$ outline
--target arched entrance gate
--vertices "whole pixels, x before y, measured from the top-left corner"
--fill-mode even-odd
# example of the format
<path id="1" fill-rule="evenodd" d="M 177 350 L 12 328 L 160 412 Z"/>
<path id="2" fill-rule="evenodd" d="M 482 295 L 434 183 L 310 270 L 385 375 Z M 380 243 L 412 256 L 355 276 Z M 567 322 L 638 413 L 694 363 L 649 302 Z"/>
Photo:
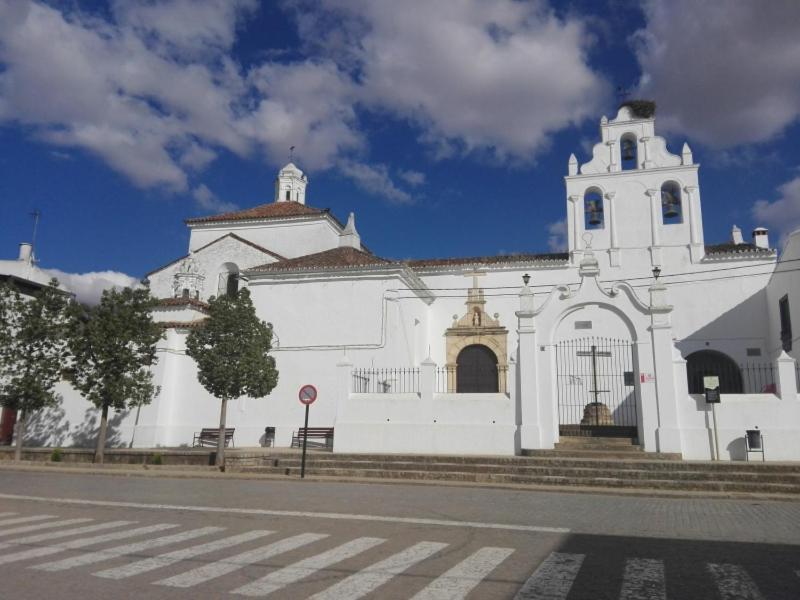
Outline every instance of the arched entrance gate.
<path id="1" fill-rule="evenodd" d="M 558 412 L 559 432 L 560 436 L 590 436 L 637 437 L 637 409 L 638 399 L 636 381 L 638 376 L 634 367 L 632 343 L 628 340 L 603 337 L 587 337 L 562 340 L 556 344 L 556 383 L 558 399 Z"/>

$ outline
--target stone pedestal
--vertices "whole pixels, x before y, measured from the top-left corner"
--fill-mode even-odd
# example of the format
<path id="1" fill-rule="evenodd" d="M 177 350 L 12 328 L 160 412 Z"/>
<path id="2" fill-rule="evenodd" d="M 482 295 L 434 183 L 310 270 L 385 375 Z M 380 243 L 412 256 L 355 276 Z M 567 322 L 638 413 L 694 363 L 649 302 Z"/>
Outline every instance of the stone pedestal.
<path id="1" fill-rule="evenodd" d="M 605 404 L 598 402 L 594 402 L 586 405 L 584 411 L 583 417 L 581 421 L 581 426 L 612 426 L 615 424 L 609 409 Z"/>

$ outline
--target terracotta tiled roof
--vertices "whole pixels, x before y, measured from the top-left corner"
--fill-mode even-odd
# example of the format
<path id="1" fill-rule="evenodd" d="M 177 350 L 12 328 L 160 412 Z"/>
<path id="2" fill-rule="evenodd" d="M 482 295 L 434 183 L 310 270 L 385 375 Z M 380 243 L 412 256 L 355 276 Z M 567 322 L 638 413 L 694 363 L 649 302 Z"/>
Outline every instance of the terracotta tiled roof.
<path id="1" fill-rule="evenodd" d="M 177 297 L 179 298 L 164 298 L 158 300 L 158 305 L 164 307 L 169 307 L 190 306 L 198 309 L 204 312 L 208 310 L 208 304 L 197 299 L 191 298 Z"/>
<path id="2" fill-rule="evenodd" d="M 566 253 L 546 253 L 544 254 L 522 254 L 473 257 L 442 258 L 409 260 L 403 261 L 410 267 L 416 269 L 420 269 L 428 267 L 442 267 L 475 264 L 497 265 L 498 264 L 517 263 L 540 262 L 544 261 L 551 262 L 566 262 L 570 256 Z"/>
<path id="3" fill-rule="evenodd" d="M 294 217 L 298 216 L 321 215 L 330 212 L 326 209 L 320 209 L 289 201 L 290 202 L 272 202 L 244 210 L 188 219 L 184 222 L 188 224 L 222 222 L 244 220 L 256 220 Z"/>
<path id="4" fill-rule="evenodd" d="M 378 257 L 368 252 L 349 247 L 339 247 L 330 250 L 264 265 L 247 270 L 262 272 L 287 271 L 311 269 L 337 269 L 381 265 L 398 264 L 393 261 Z"/>
<path id="5" fill-rule="evenodd" d="M 226 238 L 231 238 L 248 245 L 279 260 L 285 260 L 285 257 L 232 233 L 228 233 L 195 250 L 195 252 L 199 252 L 217 243 Z M 190 255 L 185 255 L 147 273 L 146 276 L 149 276 L 185 259 Z"/>
<path id="6" fill-rule="evenodd" d="M 705 251 L 707 255 L 734 254 L 744 254 L 769 255 L 775 253 L 774 249 L 761 248 L 751 243 L 735 244 L 731 242 L 705 246 Z"/>
<path id="7" fill-rule="evenodd" d="M 195 329 L 201 326 L 204 320 L 197 320 L 199 321 L 183 322 L 161 322 L 157 324 L 165 329 L 175 328 L 176 329 Z"/>

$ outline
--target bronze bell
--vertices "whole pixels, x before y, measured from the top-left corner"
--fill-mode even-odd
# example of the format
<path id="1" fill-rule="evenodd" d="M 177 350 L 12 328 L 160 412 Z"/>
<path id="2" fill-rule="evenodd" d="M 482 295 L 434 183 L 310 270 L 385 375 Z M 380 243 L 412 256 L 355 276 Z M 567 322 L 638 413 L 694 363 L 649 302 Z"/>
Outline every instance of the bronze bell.
<path id="1" fill-rule="evenodd" d="M 635 149 L 633 141 L 629 139 L 625 139 L 622 143 L 622 158 L 624 161 L 635 160 Z"/>
<path id="2" fill-rule="evenodd" d="M 602 224 L 601 212 L 602 214 L 602 208 L 600 208 L 597 200 L 591 200 L 588 202 L 589 214 L 589 224 L 594 226 Z"/>
<path id="3" fill-rule="evenodd" d="M 680 212 L 680 203 L 671 192 L 662 189 L 662 202 L 664 209 L 664 217 L 669 218 L 673 218 L 679 216 Z"/>

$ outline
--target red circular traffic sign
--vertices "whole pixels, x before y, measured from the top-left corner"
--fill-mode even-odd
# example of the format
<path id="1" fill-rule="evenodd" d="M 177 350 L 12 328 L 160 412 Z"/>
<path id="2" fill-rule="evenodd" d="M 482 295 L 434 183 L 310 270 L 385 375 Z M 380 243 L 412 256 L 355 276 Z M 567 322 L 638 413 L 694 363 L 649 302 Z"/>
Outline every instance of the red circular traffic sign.
<path id="1" fill-rule="evenodd" d="M 317 398 L 317 391 L 316 387 L 310 384 L 306 384 L 301 387 L 299 391 L 299 399 L 301 403 L 305 405 L 309 405 L 313 403 Z"/>

